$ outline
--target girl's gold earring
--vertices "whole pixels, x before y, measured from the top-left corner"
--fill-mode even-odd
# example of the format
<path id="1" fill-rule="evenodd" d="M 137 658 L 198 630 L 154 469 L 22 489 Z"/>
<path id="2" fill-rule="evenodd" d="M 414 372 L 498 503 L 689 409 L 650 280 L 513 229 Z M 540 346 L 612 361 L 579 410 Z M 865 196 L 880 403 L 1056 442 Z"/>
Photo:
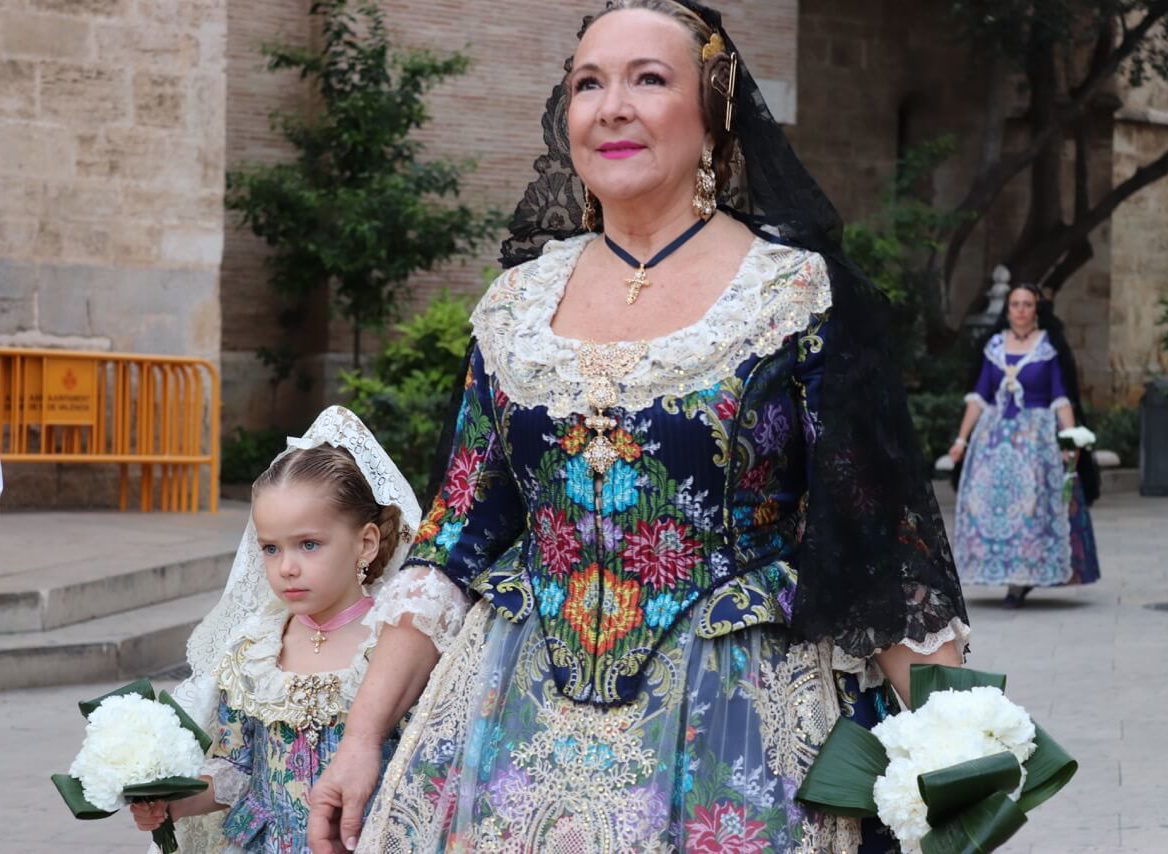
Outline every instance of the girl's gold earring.
<path id="1" fill-rule="evenodd" d="M 357 579 L 360 585 L 364 586 L 367 578 L 368 562 L 362 560 L 358 563 L 357 574 Z"/>

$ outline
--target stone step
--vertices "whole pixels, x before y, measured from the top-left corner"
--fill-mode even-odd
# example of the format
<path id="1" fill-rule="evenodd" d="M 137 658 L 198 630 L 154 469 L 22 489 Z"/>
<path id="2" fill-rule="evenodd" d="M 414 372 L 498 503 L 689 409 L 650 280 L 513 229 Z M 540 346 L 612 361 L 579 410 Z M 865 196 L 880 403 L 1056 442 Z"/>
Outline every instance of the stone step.
<path id="1" fill-rule="evenodd" d="M 51 630 L 0 634 L 0 690 L 6 690 L 88 682 L 130 680 L 174 666 L 185 659 L 186 642 L 193 628 L 218 601 L 220 590 L 183 597 Z"/>
<path id="2" fill-rule="evenodd" d="M 233 505 L 214 515 L 113 514 L 15 513 L 0 515 L 0 637 L 7 633 L 46 631 L 203 592 L 222 590 L 248 515 L 246 505 Z"/>

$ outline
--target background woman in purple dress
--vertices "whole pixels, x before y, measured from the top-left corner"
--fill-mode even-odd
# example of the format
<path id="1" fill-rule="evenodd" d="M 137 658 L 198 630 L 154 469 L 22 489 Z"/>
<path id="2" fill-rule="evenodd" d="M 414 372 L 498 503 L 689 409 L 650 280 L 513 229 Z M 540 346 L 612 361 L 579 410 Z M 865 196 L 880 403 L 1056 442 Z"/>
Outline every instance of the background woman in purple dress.
<path id="1" fill-rule="evenodd" d="M 1058 323 L 1036 287 L 1022 284 L 1011 290 L 1001 328 L 986 343 L 974 391 L 966 397 L 967 407 L 949 456 L 956 462 L 967 456 L 959 487 L 953 545 L 956 565 L 964 583 L 1010 586 L 1003 605 L 1018 608 L 1033 587 L 1091 583 L 1099 579 L 1099 567 L 1087 504 L 1098 495 L 1098 475 L 1088 452 L 1078 461 L 1059 449 L 1057 431 L 1076 425 L 1078 393 L 1074 364 Z M 1074 478 L 1068 501 L 1063 478 L 1070 462 L 1076 462 L 1082 476 Z"/>

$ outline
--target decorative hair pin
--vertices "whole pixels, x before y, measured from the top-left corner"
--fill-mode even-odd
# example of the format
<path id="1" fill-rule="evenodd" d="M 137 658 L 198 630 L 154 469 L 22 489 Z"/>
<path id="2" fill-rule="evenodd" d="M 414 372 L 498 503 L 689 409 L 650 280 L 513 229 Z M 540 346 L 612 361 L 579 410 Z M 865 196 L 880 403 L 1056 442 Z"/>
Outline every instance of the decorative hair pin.
<path id="1" fill-rule="evenodd" d="M 725 129 L 729 133 L 732 127 L 735 97 L 738 59 L 737 52 L 730 54 L 730 67 L 728 89 L 726 96 Z"/>
<path id="2" fill-rule="evenodd" d="M 714 31 L 711 35 L 706 44 L 702 47 L 701 55 L 703 63 L 720 53 L 724 53 L 726 49 L 724 41 L 718 32 Z"/>

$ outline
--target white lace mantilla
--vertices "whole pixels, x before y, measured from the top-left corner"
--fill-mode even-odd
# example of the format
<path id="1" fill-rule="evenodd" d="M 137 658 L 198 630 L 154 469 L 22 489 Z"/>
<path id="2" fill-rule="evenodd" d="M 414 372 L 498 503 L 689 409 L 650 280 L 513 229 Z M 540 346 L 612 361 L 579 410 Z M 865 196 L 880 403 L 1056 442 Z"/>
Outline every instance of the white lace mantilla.
<path id="1" fill-rule="evenodd" d="M 683 395 L 708 387 L 732 374 L 740 363 L 753 355 L 763 356 L 776 351 L 785 338 L 806 328 L 813 314 L 826 312 L 831 306 L 830 281 L 824 259 L 816 253 L 756 238 L 729 286 L 698 322 L 648 342 L 647 356 L 617 381 L 619 405 L 632 413 L 646 408 L 663 395 Z M 585 247 L 597 236 L 590 234 L 547 243 L 541 256 L 512 269 L 496 279 L 472 315 L 472 322 L 485 367 L 512 401 L 524 407 L 546 406 L 552 418 L 591 412 L 586 396 L 586 381 L 578 364 L 578 353 L 584 342 L 555 335 L 550 326 L 568 281 Z"/>
<path id="2" fill-rule="evenodd" d="M 448 650 L 459 632 L 470 605 L 468 597 L 443 573 L 429 566 L 413 565 L 398 572 L 388 581 L 373 607 L 366 615 L 363 622 L 379 634 L 383 625 L 397 625 L 406 616 L 411 617 L 413 627 L 430 637 L 439 652 L 444 653 Z"/>
<path id="3" fill-rule="evenodd" d="M 228 705 L 260 721 L 266 726 L 279 722 L 298 728 L 310 725 L 319 701 L 310 697 L 306 698 L 299 684 L 306 675 L 284 671 L 278 664 L 285 624 L 289 617 L 287 611 L 282 610 L 254 616 L 240 628 L 239 640 L 225 658 L 218 676 L 218 686 L 224 693 Z M 359 646 L 349 666 L 342 670 L 310 674 L 321 680 L 335 681 L 335 696 L 328 701 L 338 713 L 350 709 L 367 669 L 367 655 L 377 641 L 376 633 L 372 632 Z"/>

